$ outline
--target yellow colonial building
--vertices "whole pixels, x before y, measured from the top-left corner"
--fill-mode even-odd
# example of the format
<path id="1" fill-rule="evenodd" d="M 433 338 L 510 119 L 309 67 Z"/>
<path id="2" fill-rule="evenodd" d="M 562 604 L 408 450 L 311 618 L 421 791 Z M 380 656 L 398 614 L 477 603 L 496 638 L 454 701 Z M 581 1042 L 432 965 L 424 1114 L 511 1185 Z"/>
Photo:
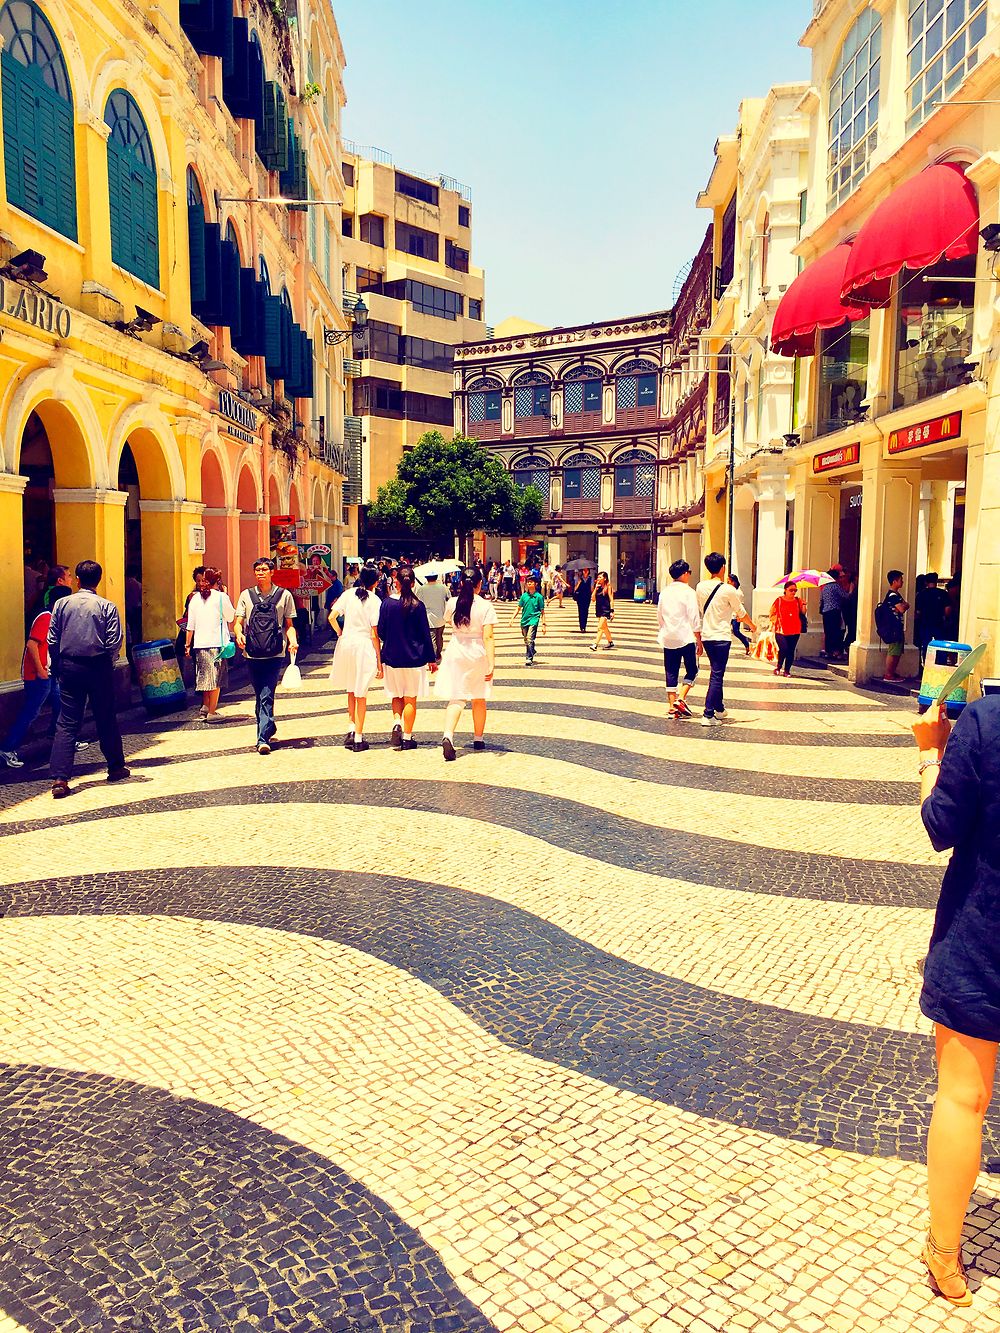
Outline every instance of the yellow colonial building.
<path id="1" fill-rule="evenodd" d="M 347 143 L 342 160 L 346 191 L 342 222 L 344 305 L 349 312 L 360 299 L 368 309 L 367 329 L 354 340 L 347 401 L 348 487 L 352 533 L 365 548 L 363 508 L 375 499 L 379 487 L 392 478 L 403 452 L 429 430 L 447 431 L 451 424 L 454 345 L 485 338 L 484 273 L 472 263 L 472 203 L 469 189 L 448 176 L 425 177 L 397 167 L 386 151 Z M 392 542 L 390 533 L 373 537 L 375 555 Z M 412 534 L 398 534 L 407 552 L 413 547 Z"/>
<path id="2" fill-rule="evenodd" d="M 340 308 L 339 205 L 343 195 L 339 142 L 343 54 L 330 5 L 303 0 L 282 12 L 256 0 L 236 0 L 235 9 L 206 0 L 164 0 L 160 5 L 124 5 L 114 0 L 8 0 L 0 6 L 3 170 L 0 174 L 0 507 L 3 577 L 0 599 L 0 682 L 17 678 L 26 610 L 46 565 L 95 558 L 105 567 L 104 592 L 124 607 L 128 582 L 132 636 L 172 638 L 195 563 L 219 565 L 231 590 L 248 581 L 253 557 L 269 548 L 269 517 L 292 514 L 304 539 L 342 545 L 343 369 L 337 338 L 347 327 Z"/>

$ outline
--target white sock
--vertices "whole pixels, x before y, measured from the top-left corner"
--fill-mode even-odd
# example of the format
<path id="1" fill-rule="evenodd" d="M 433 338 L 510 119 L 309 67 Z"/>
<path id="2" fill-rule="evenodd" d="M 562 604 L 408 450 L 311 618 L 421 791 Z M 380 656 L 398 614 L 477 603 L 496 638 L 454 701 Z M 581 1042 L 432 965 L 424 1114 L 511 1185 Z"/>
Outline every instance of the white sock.
<path id="1" fill-rule="evenodd" d="M 412 740 L 412 731 L 408 732 L 404 732 L 404 740 Z"/>
<path id="2" fill-rule="evenodd" d="M 479 734 L 474 734 L 474 741 L 482 741 L 484 738 L 484 732 Z"/>
<path id="3" fill-rule="evenodd" d="M 452 732 L 445 732 L 443 738 L 444 740 L 448 740 L 449 742 L 453 742 L 454 736 Z"/>
<path id="4" fill-rule="evenodd" d="M 363 733 L 360 731 L 355 731 L 355 742 L 359 743 L 363 741 Z"/>

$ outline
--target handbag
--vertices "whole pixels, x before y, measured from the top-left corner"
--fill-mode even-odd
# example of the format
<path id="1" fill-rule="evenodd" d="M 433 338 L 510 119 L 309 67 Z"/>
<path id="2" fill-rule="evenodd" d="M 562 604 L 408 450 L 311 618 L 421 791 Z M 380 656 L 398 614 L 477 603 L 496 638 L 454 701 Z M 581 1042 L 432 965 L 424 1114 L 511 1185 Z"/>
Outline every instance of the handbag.
<path id="1" fill-rule="evenodd" d="M 223 644 L 218 651 L 217 660 L 227 660 L 231 659 L 235 656 L 236 648 L 235 642 L 231 638 Z M 220 592 L 220 637 L 224 637 L 224 620 L 222 608 L 222 595 Z"/>

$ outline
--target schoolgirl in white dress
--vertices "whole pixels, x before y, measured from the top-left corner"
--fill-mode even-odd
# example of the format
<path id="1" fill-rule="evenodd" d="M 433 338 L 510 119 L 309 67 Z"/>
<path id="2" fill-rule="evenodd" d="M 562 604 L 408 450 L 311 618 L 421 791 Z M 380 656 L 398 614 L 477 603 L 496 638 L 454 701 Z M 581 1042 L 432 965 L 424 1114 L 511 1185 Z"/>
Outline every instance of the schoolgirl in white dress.
<path id="1" fill-rule="evenodd" d="M 446 760 L 455 760 L 454 735 L 466 703 L 471 700 L 474 729 L 473 750 L 485 750 L 484 737 L 488 699 L 491 695 L 495 658 L 494 632 L 497 619 L 494 604 L 480 596 L 483 578 L 481 570 L 463 572 L 457 596 L 448 600 L 444 614 L 445 624 L 451 626 L 452 634 L 443 654 L 436 680 L 437 696 L 450 700 L 446 711 L 442 750 Z"/>
<path id="2" fill-rule="evenodd" d="M 329 616 L 330 627 L 338 637 L 330 677 L 334 689 L 346 690 L 348 698 L 348 711 L 351 727 L 344 740 L 345 747 L 357 753 L 370 749 L 363 735 L 368 692 L 374 680 L 383 676 L 377 628 L 381 603 L 373 591 L 378 575 L 376 570 L 364 567 L 355 586 L 345 592 L 332 607 Z M 345 620 L 341 630 L 338 619 L 341 615 Z"/>

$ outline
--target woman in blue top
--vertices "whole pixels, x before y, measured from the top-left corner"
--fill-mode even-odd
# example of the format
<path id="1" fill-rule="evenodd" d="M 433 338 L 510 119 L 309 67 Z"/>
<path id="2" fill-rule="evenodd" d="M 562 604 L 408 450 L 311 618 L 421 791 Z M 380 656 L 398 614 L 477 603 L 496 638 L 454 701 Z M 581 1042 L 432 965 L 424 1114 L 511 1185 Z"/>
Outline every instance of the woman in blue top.
<path id="1" fill-rule="evenodd" d="M 414 594 L 414 575 L 408 567 L 399 567 L 394 580 L 399 596 L 389 596 L 381 604 L 378 621 L 385 691 L 392 701 L 393 724 L 390 741 L 395 750 L 411 750 L 417 747 L 413 734 L 418 699 L 428 697 L 427 674 L 436 671 L 436 650 L 430 630 L 426 607 Z"/>
<path id="2" fill-rule="evenodd" d="M 928 1185 L 930 1225 L 923 1257 L 936 1289 L 952 1304 L 964 1306 L 972 1303 L 960 1252 L 964 1219 L 980 1166 L 983 1119 L 991 1098 L 1000 1032 L 1000 698 L 986 696 L 965 708 L 953 732 L 943 710 L 933 709 L 912 726 L 921 756 L 922 818 L 935 850 L 953 850 L 944 878 L 925 967 L 920 1009 L 935 1024 L 938 1088 L 928 1138 Z"/>

